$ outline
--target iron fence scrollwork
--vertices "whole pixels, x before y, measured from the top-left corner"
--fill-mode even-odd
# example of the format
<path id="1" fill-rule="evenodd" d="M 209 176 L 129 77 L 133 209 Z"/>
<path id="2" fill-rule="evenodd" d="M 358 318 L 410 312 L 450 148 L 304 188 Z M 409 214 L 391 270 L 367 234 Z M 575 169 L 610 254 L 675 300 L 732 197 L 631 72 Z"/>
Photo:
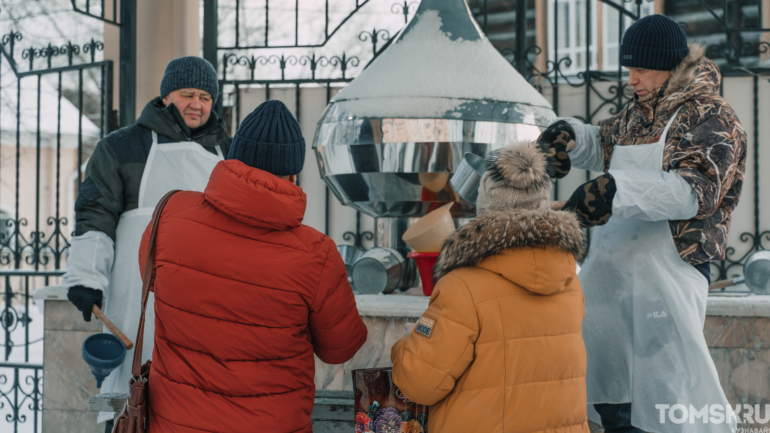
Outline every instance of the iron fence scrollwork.
<path id="1" fill-rule="evenodd" d="M 112 12 L 111 17 L 107 14 L 105 6 L 106 0 L 100 0 L 99 5 L 99 12 L 97 13 L 92 9 L 91 0 L 71 0 L 72 7 L 74 12 L 100 20 L 108 24 L 114 25 L 119 27 L 120 25 L 117 12 L 118 6 L 117 0 L 112 0 Z"/>
<path id="2" fill-rule="evenodd" d="M 42 424 L 43 366 L 38 364 L 0 363 L 0 413 L 7 412 L 5 416 L 5 422 L 12 425 L 14 432 L 18 432 L 23 425 L 31 424 L 34 432 L 41 431 Z"/>
<path id="3" fill-rule="evenodd" d="M 409 2 L 405 0 L 403 3 L 394 3 L 391 7 L 391 12 L 395 14 L 402 14 L 404 17 L 404 23 L 405 25 L 408 21 L 409 14 L 414 12 L 418 6 L 419 2 L 415 1 Z"/>

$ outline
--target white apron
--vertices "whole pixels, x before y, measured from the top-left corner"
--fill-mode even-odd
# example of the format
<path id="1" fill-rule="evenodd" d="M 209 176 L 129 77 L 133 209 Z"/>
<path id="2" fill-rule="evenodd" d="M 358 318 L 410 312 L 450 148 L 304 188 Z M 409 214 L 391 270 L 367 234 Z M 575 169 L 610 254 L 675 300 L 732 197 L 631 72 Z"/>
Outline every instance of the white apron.
<path id="1" fill-rule="evenodd" d="M 211 173 L 218 162 L 224 159 L 220 146 L 216 146 L 216 155 L 205 150 L 199 143 L 191 142 L 166 143 L 158 145 L 157 134 L 153 130 L 151 147 L 141 180 L 138 201 L 138 208 L 122 214 L 116 230 L 115 258 L 105 297 L 105 313 L 133 342 L 136 337 L 140 315 L 142 284 L 139 262 L 139 249 L 142 235 L 150 222 L 155 206 L 166 193 L 176 189 L 202 192 L 206 187 Z M 131 376 L 133 349 L 127 351 L 124 363 L 113 371 L 104 381 L 100 390 L 102 394 L 115 392 L 128 393 L 128 382 Z M 154 346 L 154 297 L 151 291 L 147 305 L 142 360 L 149 359 Z M 98 422 L 114 419 L 112 412 L 100 412 Z"/>
<path id="2" fill-rule="evenodd" d="M 589 252 L 579 276 L 584 291 L 586 312 L 582 329 L 587 353 L 587 400 L 589 404 L 606 403 L 632 403 L 632 425 L 647 432 L 666 433 L 687 433 L 732 432 L 735 427 L 734 419 L 720 421 L 709 412 L 714 404 L 722 414 L 727 414 L 728 404 L 703 334 L 708 290 L 706 277 L 679 256 L 667 221 L 648 221 L 612 216 L 606 225 L 595 228 Z M 661 170 L 666 137 L 676 112 L 655 144 L 614 147 L 610 170 Z M 677 404 L 683 404 L 691 415 L 690 404 L 697 412 L 708 404 L 707 423 L 701 418 L 680 422 L 684 411 L 675 409 L 672 422 L 670 408 Z"/>

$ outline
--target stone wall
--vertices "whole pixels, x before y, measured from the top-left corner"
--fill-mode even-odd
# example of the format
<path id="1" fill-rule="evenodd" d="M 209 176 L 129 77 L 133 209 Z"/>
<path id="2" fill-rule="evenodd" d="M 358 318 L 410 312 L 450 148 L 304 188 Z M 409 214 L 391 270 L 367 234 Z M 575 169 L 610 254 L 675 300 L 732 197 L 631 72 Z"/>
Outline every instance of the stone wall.
<path id="1" fill-rule="evenodd" d="M 708 316 L 706 320 L 704 333 L 719 375 L 722 386 L 731 405 L 759 405 L 759 416 L 765 420 L 770 416 L 765 405 L 770 404 L 770 317 L 748 317 Z M 747 428 L 768 428 L 770 424 L 758 422 L 754 414 L 751 422 L 747 419 L 738 427 Z M 745 414 L 749 411 L 741 410 L 738 415 Z"/>
<path id="2" fill-rule="evenodd" d="M 709 299 L 709 312 L 705 323 L 704 334 L 727 397 L 732 405 L 760 405 L 760 417 L 769 417 L 765 405 L 770 403 L 770 297 L 751 296 L 740 301 Z M 47 301 L 45 319 L 44 396 L 43 426 L 46 433 L 70 432 L 74 431 L 101 433 L 104 425 L 96 425 L 96 412 L 88 412 L 88 397 L 98 394 L 94 379 L 80 355 L 81 346 L 86 337 L 101 331 L 101 322 L 95 321 L 86 324 L 77 310 L 68 301 Z M 427 307 L 428 298 L 401 296 L 360 297 L 356 299 L 369 333 L 368 340 L 352 360 L 340 366 L 330 366 L 316 360 L 316 387 L 321 390 L 352 390 L 352 369 L 390 366 L 390 347 L 407 332 L 403 324 L 415 321 Z M 760 423 L 754 418 L 752 423 L 739 424 L 744 428 L 770 427 L 767 423 Z M 592 431 L 601 432 L 593 426 Z M 328 421 L 342 422 L 336 419 Z"/>
<path id="3" fill-rule="evenodd" d="M 94 319 L 90 322 L 84 322 L 81 314 L 69 301 L 46 301 L 45 311 L 44 358 L 43 379 L 43 433 L 103 433 L 105 424 L 96 424 L 97 413 L 88 411 L 88 397 L 99 393 L 95 379 L 81 356 L 82 342 L 89 336 L 102 331 L 102 323 Z"/>

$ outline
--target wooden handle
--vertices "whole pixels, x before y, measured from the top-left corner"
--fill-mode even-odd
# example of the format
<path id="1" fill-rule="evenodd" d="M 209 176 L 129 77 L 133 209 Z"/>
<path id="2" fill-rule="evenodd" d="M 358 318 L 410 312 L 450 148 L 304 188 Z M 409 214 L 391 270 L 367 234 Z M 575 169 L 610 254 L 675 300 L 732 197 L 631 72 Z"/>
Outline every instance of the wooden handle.
<path id="1" fill-rule="evenodd" d="M 709 287 L 709 291 L 720 289 L 733 286 L 737 284 L 736 280 L 732 279 L 728 279 L 730 280 L 725 280 L 716 282 L 710 285 Z"/>
<path id="2" fill-rule="evenodd" d="M 95 316 L 109 329 L 112 334 L 116 336 L 121 340 L 128 350 L 132 349 L 134 345 L 123 333 L 102 311 L 98 306 L 94 305 L 92 311 Z"/>

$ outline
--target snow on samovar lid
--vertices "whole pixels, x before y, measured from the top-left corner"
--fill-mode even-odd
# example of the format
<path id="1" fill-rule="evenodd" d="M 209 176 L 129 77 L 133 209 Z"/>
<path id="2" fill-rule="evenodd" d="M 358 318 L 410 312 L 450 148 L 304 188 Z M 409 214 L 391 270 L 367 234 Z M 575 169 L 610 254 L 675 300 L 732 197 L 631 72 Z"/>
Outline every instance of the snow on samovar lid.
<path id="1" fill-rule="evenodd" d="M 544 127 L 553 117 L 553 111 L 545 98 L 518 73 L 492 45 L 475 22 L 464 0 L 423 0 L 410 23 L 393 43 L 354 80 L 332 99 L 327 115 L 336 118 L 439 118 L 537 124 Z"/>
<path id="2" fill-rule="evenodd" d="M 423 0 L 410 23 L 384 52 L 377 57 L 363 72 L 332 99 L 318 123 L 313 145 L 320 173 L 328 186 L 341 202 L 374 217 L 384 218 L 417 217 L 447 203 L 454 202 L 452 217 L 475 216 L 474 206 L 460 198 L 447 182 L 467 151 L 482 157 L 515 141 L 535 139 L 556 117 L 550 105 L 495 49 L 480 30 L 464 0 Z"/>

